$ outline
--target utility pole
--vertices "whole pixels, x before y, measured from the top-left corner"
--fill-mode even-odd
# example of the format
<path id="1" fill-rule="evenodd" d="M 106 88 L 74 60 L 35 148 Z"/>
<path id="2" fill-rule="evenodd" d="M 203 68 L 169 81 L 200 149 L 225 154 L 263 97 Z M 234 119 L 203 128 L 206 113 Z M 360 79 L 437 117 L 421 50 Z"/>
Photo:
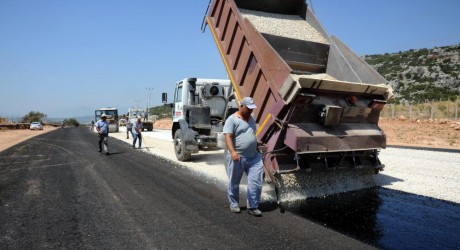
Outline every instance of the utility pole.
<path id="1" fill-rule="evenodd" d="M 148 120 L 150 109 L 150 104 L 151 92 L 153 89 L 153 87 L 146 87 L 146 89 L 148 92 L 148 98 L 147 109 L 147 113 L 145 117 L 143 118 L 147 120 Z"/>

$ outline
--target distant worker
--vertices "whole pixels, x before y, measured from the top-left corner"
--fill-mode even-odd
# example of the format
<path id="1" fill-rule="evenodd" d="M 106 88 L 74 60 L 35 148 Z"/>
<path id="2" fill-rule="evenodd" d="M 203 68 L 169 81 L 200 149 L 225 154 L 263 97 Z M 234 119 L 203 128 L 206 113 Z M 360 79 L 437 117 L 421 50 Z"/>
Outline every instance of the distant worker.
<path id="1" fill-rule="evenodd" d="M 242 176 L 246 173 L 248 182 L 247 187 L 248 213 L 255 216 L 262 216 L 262 212 L 258 208 L 260 201 L 263 179 L 263 166 L 262 157 L 257 149 L 256 126 L 255 119 L 251 116 L 253 109 L 257 108 L 252 97 L 244 97 L 240 103 L 239 110 L 227 118 L 223 131 L 225 138 L 227 149 L 227 161 L 228 163 L 227 170 L 229 178 L 228 191 L 228 197 L 230 204 L 230 210 L 235 213 L 240 213 L 239 200 L 239 187 Z"/>
<path id="2" fill-rule="evenodd" d="M 95 123 L 92 119 L 91 124 L 91 129 L 93 132 L 94 128 L 94 125 Z"/>
<path id="3" fill-rule="evenodd" d="M 129 139 L 129 134 L 131 133 L 132 135 L 132 124 L 129 118 L 130 117 L 127 117 L 126 128 L 126 139 Z"/>
<path id="4" fill-rule="evenodd" d="M 102 114 L 101 117 L 102 120 L 97 121 L 95 126 L 96 128 L 96 130 L 99 135 L 99 140 L 98 144 L 99 148 L 98 151 L 101 152 L 102 152 L 102 143 L 104 143 L 104 150 L 106 153 L 106 155 L 109 155 L 108 146 L 108 145 L 109 123 L 105 120 L 107 120 L 107 116 L 106 114 Z"/>
<path id="5" fill-rule="evenodd" d="M 137 119 L 137 121 L 133 123 L 132 131 L 133 141 L 132 147 L 135 148 L 136 142 L 139 137 L 139 144 L 138 148 L 140 149 L 142 145 L 142 136 L 141 132 L 143 129 L 142 121 L 140 116 L 138 116 Z"/>

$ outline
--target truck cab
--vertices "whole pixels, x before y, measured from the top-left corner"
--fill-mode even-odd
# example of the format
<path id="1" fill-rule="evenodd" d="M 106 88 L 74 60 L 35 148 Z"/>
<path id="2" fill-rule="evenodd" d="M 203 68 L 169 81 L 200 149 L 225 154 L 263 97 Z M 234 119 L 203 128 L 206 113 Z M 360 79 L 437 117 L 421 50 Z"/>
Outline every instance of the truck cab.
<path id="1" fill-rule="evenodd" d="M 207 148 L 215 148 L 217 145 L 217 133 L 222 131 L 224 122 L 227 112 L 229 96 L 231 84 L 230 80 L 218 79 L 210 79 L 186 78 L 176 83 L 173 101 L 170 105 L 172 106 L 172 117 L 173 121 L 172 130 L 172 137 L 174 141 L 174 145 L 177 158 L 182 161 L 187 161 L 192 153 L 198 153 L 200 149 Z M 167 104 L 167 96 L 163 93 L 163 102 Z"/>

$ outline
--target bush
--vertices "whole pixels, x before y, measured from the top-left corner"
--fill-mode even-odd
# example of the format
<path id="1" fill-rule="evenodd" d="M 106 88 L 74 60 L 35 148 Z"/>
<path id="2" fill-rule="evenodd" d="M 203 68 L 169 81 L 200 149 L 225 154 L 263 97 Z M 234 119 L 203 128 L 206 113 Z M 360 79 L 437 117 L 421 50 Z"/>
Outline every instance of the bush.
<path id="1" fill-rule="evenodd" d="M 78 127 L 80 124 L 77 120 L 73 118 L 68 118 L 70 119 L 65 119 L 63 122 L 65 126 L 73 126 Z"/>
<path id="2" fill-rule="evenodd" d="M 157 115 L 159 119 L 169 117 L 167 118 L 172 118 L 172 107 L 165 105 L 161 105 L 163 106 L 159 106 L 150 108 L 150 115 Z"/>
<path id="3" fill-rule="evenodd" d="M 42 122 L 42 119 L 46 117 L 47 117 L 47 115 L 43 113 L 36 111 L 30 111 L 30 112 L 23 117 L 22 116 L 21 123 Z"/>

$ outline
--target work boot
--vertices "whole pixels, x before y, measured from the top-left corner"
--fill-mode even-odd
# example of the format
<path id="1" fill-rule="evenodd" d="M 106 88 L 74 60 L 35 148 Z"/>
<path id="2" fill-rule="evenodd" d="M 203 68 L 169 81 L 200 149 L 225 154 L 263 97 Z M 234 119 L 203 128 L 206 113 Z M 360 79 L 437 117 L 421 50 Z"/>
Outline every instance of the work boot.
<path id="1" fill-rule="evenodd" d="M 259 209 L 255 208 L 250 208 L 249 210 L 248 208 L 248 213 L 251 215 L 258 217 L 262 216 L 262 213 Z"/>
<path id="2" fill-rule="evenodd" d="M 241 211 L 239 207 L 232 207 L 231 205 L 230 210 L 234 213 L 240 213 Z"/>

